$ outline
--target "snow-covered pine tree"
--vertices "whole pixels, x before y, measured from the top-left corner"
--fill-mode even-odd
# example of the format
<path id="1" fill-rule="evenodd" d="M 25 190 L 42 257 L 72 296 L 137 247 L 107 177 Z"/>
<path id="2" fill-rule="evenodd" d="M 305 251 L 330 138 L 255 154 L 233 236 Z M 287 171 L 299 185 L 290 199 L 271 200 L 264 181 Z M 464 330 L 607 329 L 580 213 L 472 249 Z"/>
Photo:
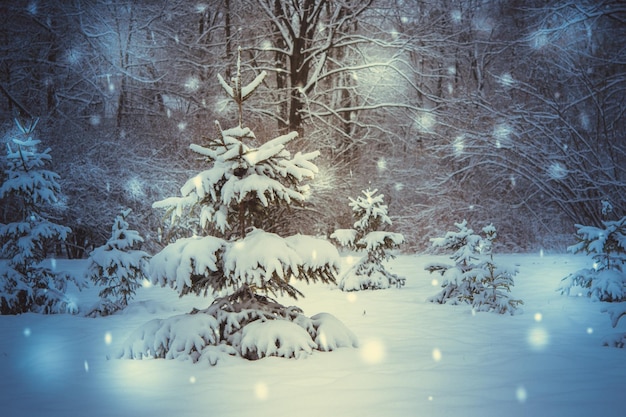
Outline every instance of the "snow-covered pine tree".
<path id="1" fill-rule="evenodd" d="M 338 252 L 330 242 L 303 235 L 283 237 L 265 230 L 289 219 L 276 217 L 277 207 L 305 203 L 310 190 L 305 181 L 312 179 L 318 170 L 313 161 L 320 152 L 290 154 L 286 147 L 298 134 L 294 132 L 260 143 L 250 129 L 243 126 L 242 110 L 244 101 L 261 85 L 266 73 L 262 72 L 249 84 L 244 86 L 241 81 L 239 53 L 236 74 L 230 85 L 220 76 L 219 81 L 224 90 L 236 103 L 239 111 L 238 126 L 225 130 L 216 122 L 217 138 L 208 140 L 204 145 L 191 144 L 191 149 L 206 160 L 208 167 L 187 181 L 181 189 L 181 197 L 173 197 L 154 203 L 153 207 L 166 210 L 172 225 L 194 219 L 197 235 L 176 239 L 151 259 L 149 271 L 153 284 L 175 288 L 180 295 L 210 293 L 218 298 L 206 309 L 147 324 L 131 336 L 120 357 L 140 358 L 146 355 L 167 358 L 189 358 L 194 361 L 206 360 L 212 364 L 224 353 L 255 359 L 267 356 L 297 357 L 310 353 L 312 349 L 331 350 L 338 347 L 356 345 L 355 336 L 336 319 L 329 315 L 318 315 L 308 319 L 298 307 L 285 307 L 267 295 L 286 294 L 294 298 L 303 294 L 291 284 L 292 279 L 313 282 L 334 283 L 339 260 Z"/>
<path id="2" fill-rule="evenodd" d="M 404 242 L 403 234 L 379 230 L 387 226 L 391 226 L 392 222 L 388 215 L 388 208 L 384 201 L 384 195 L 378 193 L 377 189 L 362 190 L 363 195 L 356 198 L 349 198 L 355 221 L 352 229 L 338 229 L 330 236 L 342 245 L 356 251 L 365 251 L 365 256 L 351 266 L 342 276 L 338 286 L 345 291 L 351 291 L 369 289 L 384 289 L 393 286 L 401 287 L 406 282 L 404 278 L 390 272 L 385 268 L 383 262 L 395 258 L 391 250 L 396 249 Z"/>
<path id="3" fill-rule="evenodd" d="M 100 302 L 87 315 L 92 316 L 103 316 L 112 314 L 126 307 L 135 294 L 137 289 L 141 286 L 144 279 L 148 279 L 147 270 L 149 254 L 140 249 L 144 240 L 137 231 L 130 229 L 126 220 L 132 209 L 125 209 L 114 220 L 111 237 L 105 244 L 93 250 L 90 255 L 86 274 L 88 279 L 103 289 L 99 292 Z"/>
<path id="4" fill-rule="evenodd" d="M 68 282 L 73 281 L 78 287 L 83 287 L 74 277 L 57 271 L 43 264 L 51 244 L 64 240 L 70 232 L 70 228 L 51 222 L 50 217 L 60 192 L 58 174 L 45 168 L 51 163 L 50 148 L 40 152 L 36 149 L 40 142 L 32 137 L 38 120 L 28 123 L 22 123 L 16 119 L 17 136 L 7 140 L 7 167 L 5 179 L 0 189 L 0 198 L 10 199 L 13 205 L 13 212 L 9 214 L 10 222 L 0 225 L 1 257 L 9 260 L 0 273 L 0 314 L 17 314 L 27 312 L 48 313 L 77 312 L 77 307 L 65 295 Z"/>
<path id="5" fill-rule="evenodd" d="M 434 248 L 455 251 L 450 258 L 454 261 L 454 265 L 435 263 L 428 264 L 425 269 L 432 273 L 437 271 L 442 277 L 442 290 L 428 301 L 442 304 L 446 303 L 455 304 L 466 303 L 472 305 L 474 311 L 494 311 L 501 314 L 506 313 L 514 314 L 523 302 L 519 300 L 509 299 L 508 294 L 514 284 L 513 277 L 518 273 L 517 268 L 510 268 L 497 265 L 493 259 L 493 243 L 497 236 L 496 228 L 491 224 L 483 228 L 484 237 L 474 233 L 473 229 L 467 228 L 467 221 L 463 219 L 462 223 L 454 223 L 458 230 L 447 232 L 444 237 L 431 239 Z"/>
<path id="6" fill-rule="evenodd" d="M 472 305 L 475 311 L 492 311 L 502 314 L 506 313 L 515 314 L 523 301 L 509 298 L 509 294 L 514 283 L 514 277 L 518 272 L 517 267 L 509 267 L 496 264 L 493 255 L 493 246 L 497 236 L 497 229 L 491 224 L 482 229 L 485 236 L 483 239 L 481 248 L 482 260 L 472 272 L 468 274 L 474 282 L 480 282 L 482 285 L 478 294 L 474 294 L 473 298 L 468 300 Z"/>
<path id="7" fill-rule="evenodd" d="M 586 226 L 577 224 L 577 234 L 578 243 L 567 248 L 569 252 L 591 254 L 594 262 L 592 268 L 581 269 L 569 275 L 563 279 L 563 283 L 560 289 L 561 293 L 569 294 L 572 288 L 580 288 L 588 296 L 601 301 L 615 302 L 626 301 L 626 272 L 624 266 L 626 262 L 626 217 L 622 217 L 619 221 L 603 221 L 603 227 Z"/>

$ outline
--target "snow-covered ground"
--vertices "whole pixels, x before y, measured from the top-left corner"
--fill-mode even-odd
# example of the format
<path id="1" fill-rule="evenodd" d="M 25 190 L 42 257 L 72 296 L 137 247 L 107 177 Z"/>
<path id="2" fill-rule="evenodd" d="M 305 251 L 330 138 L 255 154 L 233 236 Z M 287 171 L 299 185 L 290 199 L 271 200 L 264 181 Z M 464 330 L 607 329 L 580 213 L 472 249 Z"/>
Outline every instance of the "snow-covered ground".
<path id="1" fill-rule="evenodd" d="M 96 319 L 65 315 L 40 315 L 0 316 L 0 414 L 4 416 L 116 416 L 337 416 L 404 416 L 623 416 L 624 376 L 626 372 L 626 350 L 602 347 L 603 337 L 624 330 L 625 325 L 612 330 L 608 315 L 600 312 L 603 305 L 585 298 L 563 296 L 555 291 L 564 276 L 589 264 L 590 260 L 578 255 L 527 255 L 496 256 L 496 262 L 520 263 L 512 296 L 524 300 L 524 313 L 514 316 L 472 312 L 467 306 L 434 305 L 424 300 L 438 291 L 423 265 L 448 258 L 422 255 L 401 256 L 391 263 L 391 271 L 407 278 L 405 288 L 346 293 L 326 285 L 296 285 L 307 297 L 294 302 L 282 298 L 282 303 L 299 305 L 307 316 L 326 311 L 338 317 L 360 338 L 360 349 L 344 348 L 328 353 L 316 351 L 305 359 L 268 358 L 252 362 L 239 358 L 227 358 L 214 366 L 169 360 L 128 360 L 110 359 L 132 331 L 149 320 L 208 306 L 211 300 L 191 296 L 178 299 L 177 293 L 167 288 L 142 288 L 127 310 L 117 315 Z M 79 271 L 87 266 L 85 261 L 58 261 L 58 268 Z M 78 295 L 78 305 L 95 296 L 93 290 Z"/>

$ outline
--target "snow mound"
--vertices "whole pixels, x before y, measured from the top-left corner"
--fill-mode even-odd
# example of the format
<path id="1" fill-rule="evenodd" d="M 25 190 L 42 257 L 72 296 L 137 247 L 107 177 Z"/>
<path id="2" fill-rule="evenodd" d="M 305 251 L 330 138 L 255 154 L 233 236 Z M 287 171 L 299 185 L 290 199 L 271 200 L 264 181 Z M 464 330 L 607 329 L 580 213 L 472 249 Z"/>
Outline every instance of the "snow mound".
<path id="1" fill-rule="evenodd" d="M 318 347 L 306 330 L 293 322 L 279 319 L 266 321 L 258 320 L 248 324 L 242 329 L 241 350 L 241 355 L 246 358 L 252 360 L 258 359 L 269 356 L 275 356 L 298 359 L 311 354 L 313 349 Z"/>
<path id="2" fill-rule="evenodd" d="M 357 348 L 359 344 L 356 336 L 338 319 L 334 316 L 328 313 L 320 313 L 310 317 L 316 334 L 312 336 L 320 351 L 332 351 L 342 347 L 352 347 Z"/>
<path id="3" fill-rule="evenodd" d="M 214 317 L 204 314 L 183 314 L 164 319 L 154 319 L 139 328 L 130 335 L 117 357 L 127 359 L 161 358 L 185 360 L 190 359 L 194 362 L 198 361 L 202 355 L 203 351 L 207 346 L 216 344 L 219 330 L 218 322 Z"/>
<path id="4" fill-rule="evenodd" d="M 303 268 L 307 271 L 318 271 L 326 268 L 328 264 L 337 271 L 339 268 L 340 256 L 335 246 L 326 240 L 305 235 L 297 234 L 285 238 L 289 246 L 293 248 L 303 261 Z"/>
<path id="5" fill-rule="evenodd" d="M 387 289 L 393 286 L 399 288 L 405 283 L 405 279 L 394 274 L 388 271 L 381 265 L 371 264 L 367 262 L 367 258 L 364 258 L 343 274 L 338 285 L 341 290 L 348 292 L 353 291 L 368 290 Z"/>

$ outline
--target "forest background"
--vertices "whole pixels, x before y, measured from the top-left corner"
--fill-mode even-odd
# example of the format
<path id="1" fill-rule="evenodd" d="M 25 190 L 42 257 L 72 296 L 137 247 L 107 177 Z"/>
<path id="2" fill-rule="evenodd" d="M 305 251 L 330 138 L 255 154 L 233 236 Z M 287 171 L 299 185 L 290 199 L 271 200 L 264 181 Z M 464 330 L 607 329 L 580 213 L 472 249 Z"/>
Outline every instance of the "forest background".
<path id="1" fill-rule="evenodd" d="M 242 49 L 243 83 L 248 83 L 263 70 L 269 72 L 257 94 L 245 103 L 246 122 L 262 142 L 294 129 L 300 133 L 293 149 L 322 151 L 309 207 L 286 210 L 281 231 L 325 235 L 352 224 L 348 198 L 371 186 L 384 194 L 395 229 L 407 238 L 406 250 L 425 251 L 431 239 L 464 218 L 476 225 L 496 224 L 506 251 L 561 250 L 573 243 L 574 223 L 595 225 L 626 215 L 626 6 L 622 1 L 432 0 L 305 0 L 125 1 L 121 0 L 15 1 L 0 3 L 0 138 L 13 138 L 14 119 L 40 118 L 36 137 L 52 150 L 53 170 L 59 173 L 64 196 L 55 208 L 54 220 L 73 229 L 62 250 L 71 258 L 85 256 L 109 237 L 111 223 L 122 207 L 134 210 L 130 222 L 146 239 L 149 251 L 156 252 L 166 233 L 160 212 L 151 208 L 152 203 L 177 192 L 184 179 L 204 163 L 194 158 L 188 146 L 218 135 L 213 121 L 233 122 L 238 112 L 220 90 L 216 75 L 234 76 L 238 48 Z M 12 200 L 2 200 L 1 223 L 13 221 Z"/>

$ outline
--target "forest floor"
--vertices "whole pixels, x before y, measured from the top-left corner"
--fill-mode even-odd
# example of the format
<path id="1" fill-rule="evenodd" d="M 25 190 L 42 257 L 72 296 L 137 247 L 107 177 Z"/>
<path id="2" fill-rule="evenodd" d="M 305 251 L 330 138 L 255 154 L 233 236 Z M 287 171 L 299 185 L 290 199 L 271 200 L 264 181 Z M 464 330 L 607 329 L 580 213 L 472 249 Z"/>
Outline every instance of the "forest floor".
<path id="1" fill-rule="evenodd" d="M 523 312 L 514 316 L 472 312 L 469 306 L 435 305 L 425 300 L 439 291 L 423 265 L 448 258 L 425 255 L 402 255 L 390 263 L 390 270 L 407 278 L 405 288 L 345 293 L 333 286 L 296 284 L 306 297 L 298 301 L 279 299 L 282 303 L 299 305 L 307 316 L 328 311 L 344 322 L 359 338 L 360 348 L 342 348 L 330 353 L 316 351 L 304 359 L 265 358 L 254 362 L 231 356 L 213 366 L 173 360 L 122 360 L 113 358 L 131 332 L 153 318 L 163 318 L 209 306 L 211 299 L 192 296 L 181 298 L 170 288 L 141 288 L 129 307 L 120 314 L 95 319 L 78 316 L 26 314 L 0 317 L 0 409 L 5 416 L 87 416 L 91 417 L 130 416 L 276 416 L 397 417 L 414 416 L 615 416 L 623 414 L 624 376 L 626 372 L 626 350 L 601 346 L 604 337 L 626 330 L 624 321 L 614 330 L 607 314 L 600 312 L 604 304 L 582 297 L 561 295 L 556 291 L 563 277 L 592 262 L 585 256 L 523 254 L 495 256 L 496 262 L 520 264 L 511 297 L 524 300 Z M 79 274 L 86 267 L 86 261 L 57 261 L 58 267 Z M 76 295 L 79 306 L 95 295 L 91 290 Z"/>

